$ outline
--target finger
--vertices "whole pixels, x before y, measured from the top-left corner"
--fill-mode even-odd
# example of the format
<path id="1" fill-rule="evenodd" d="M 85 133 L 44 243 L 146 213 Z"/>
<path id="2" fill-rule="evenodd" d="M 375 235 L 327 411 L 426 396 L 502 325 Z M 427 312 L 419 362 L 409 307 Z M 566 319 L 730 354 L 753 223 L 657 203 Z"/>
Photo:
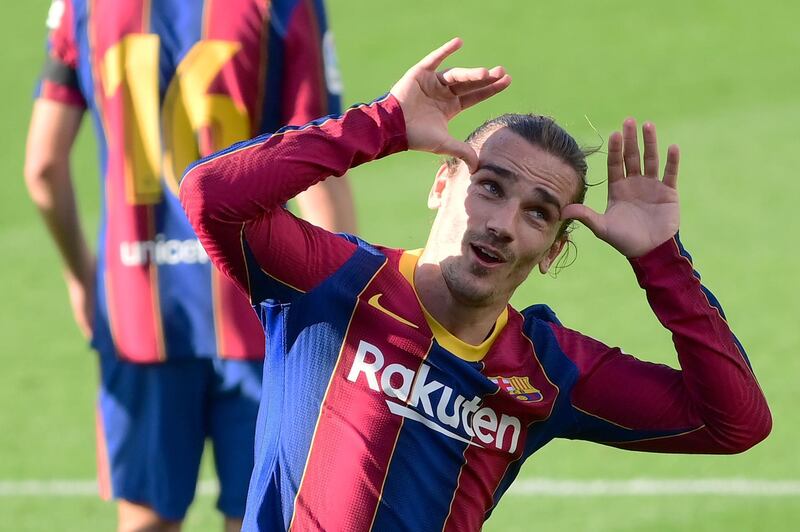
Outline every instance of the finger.
<path id="1" fill-rule="evenodd" d="M 437 74 L 437 75 L 442 82 L 447 85 L 451 85 L 464 82 L 485 80 L 491 77 L 488 69 L 481 67 L 472 68 L 456 67 L 455 68 L 451 68 Z"/>
<path id="2" fill-rule="evenodd" d="M 462 110 L 488 99 L 506 89 L 512 83 L 512 78 L 507 74 L 487 86 L 470 92 L 463 95 L 459 98 Z"/>
<path id="3" fill-rule="evenodd" d="M 680 155 L 679 147 L 676 145 L 671 145 L 668 149 L 663 181 L 664 184 L 673 188 L 677 188 L 677 181 L 679 165 Z"/>
<path id="4" fill-rule="evenodd" d="M 500 78 L 490 78 L 487 79 L 476 81 L 461 82 L 450 85 L 448 87 L 452 93 L 458 96 L 461 96 L 490 85 L 497 81 Z"/>
<path id="5" fill-rule="evenodd" d="M 633 118 L 627 118 L 623 124 L 623 156 L 626 172 L 626 176 L 636 176 L 641 175 L 641 164 L 638 143 L 636 123 Z"/>
<path id="6" fill-rule="evenodd" d="M 643 158 L 644 164 L 644 175 L 653 178 L 657 178 L 659 169 L 659 161 L 657 139 L 655 125 L 649 122 L 645 122 L 642 128 L 643 134 L 644 154 Z"/>
<path id="7" fill-rule="evenodd" d="M 436 70 L 446 58 L 463 46 L 463 41 L 459 38 L 454 38 L 449 41 L 427 55 L 415 65 L 415 67 L 427 70 Z"/>
<path id="8" fill-rule="evenodd" d="M 464 69 L 454 68 L 438 74 L 440 80 L 443 84 L 447 85 L 453 94 L 460 96 L 484 87 L 490 85 L 505 75 L 505 70 L 501 67 L 496 67 L 490 70 L 477 68 L 471 69 Z"/>
<path id="9" fill-rule="evenodd" d="M 457 157 L 465 162 L 471 174 L 477 172 L 478 162 L 478 157 L 475 151 L 471 145 L 465 142 L 459 141 L 454 138 L 450 137 L 434 152 L 443 155 L 447 155 Z"/>
<path id="10" fill-rule="evenodd" d="M 622 135 L 618 132 L 614 132 L 609 136 L 607 163 L 609 184 L 615 182 L 624 178 L 625 174 L 624 172 L 622 150 Z"/>
<path id="11" fill-rule="evenodd" d="M 502 66 L 498 66 L 488 70 L 484 67 L 478 67 L 470 68 L 458 67 L 450 68 L 438 73 L 437 76 L 443 84 L 450 85 L 468 82 L 478 82 L 488 80 L 495 80 L 501 78 L 506 72 Z"/>
<path id="12" fill-rule="evenodd" d="M 564 207 L 561 212 L 561 220 L 574 219 L 579 221 L 591 230 L 597 237 L 602 238 L 605 233 L 603 217 L 597 212 L 583 204 L 571 204 Z"/>

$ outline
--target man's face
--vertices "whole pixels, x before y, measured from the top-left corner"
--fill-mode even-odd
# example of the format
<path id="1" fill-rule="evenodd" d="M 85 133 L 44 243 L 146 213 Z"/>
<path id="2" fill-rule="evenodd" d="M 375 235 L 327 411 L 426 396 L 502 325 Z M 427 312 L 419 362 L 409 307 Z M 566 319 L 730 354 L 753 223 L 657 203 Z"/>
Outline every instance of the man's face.
<path id="1" fill-rule="evenodd" d="M 464 162 L 460 163 L 454 175 L 443 169 L 439 173 L 429 198 L 429 205 L 439 210 L 426 250 L 431 250 L 440 264 L 443 277 L 453 298 L 465 305 L 482 306 L 507 302 L 516 288 L 526 279 L 533 267 L 538 265 L 543 274 L 548 270 L 564 245 L 565 239 L 556 240 L 561 224 L 560 211 L 576 197 L 579 185 L 579 176 L 568 164 L 506 128 L 500 128 L 488 134 L 476 150 L 479 157 L 479 170 L 471 176 Z"/>

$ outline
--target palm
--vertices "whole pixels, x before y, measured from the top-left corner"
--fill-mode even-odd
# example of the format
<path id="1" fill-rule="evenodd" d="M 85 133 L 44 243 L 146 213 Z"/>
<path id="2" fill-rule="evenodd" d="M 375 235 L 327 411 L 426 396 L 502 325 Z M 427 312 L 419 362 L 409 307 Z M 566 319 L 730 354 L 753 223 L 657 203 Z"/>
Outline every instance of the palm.
<path id="1" fill-rule="evenodd" d="M 407 108 L 413 108 L 415 112 L 406 114 L 406 127 L 412 138 L 409 143 L 413 142 L 413 148 L 418 150 L 439 153 L 450 137 L 448 130 L 448 122 L 463 109 L 459 98 L 455 96 L 448 86 L 442 83 L 436 73 L 423 71 L 416 72 L 413 78 L 409 81 L 413 84 L 403 105 L 404 112 Z"/>
<path id="2" fill-rule="evenodd" d="M 404 115 L 409 149 L 417 150 L 458 157 L 464 160 L 473 171 L 477 165 L 477 157 L 474 151 L 468 144 L 456 140 L 450 136 L 447 125 L 450 120 L 463 110 L 491 97 L 506 88 L 511 81 L 502 67 L 487 68 L 455 68 L 439 72 L 435 71 L 447 57 L 461 47 L 461 39 L 453 39 L 427 56 L 413 67 L 392 87 L 391 92 L 399 102 Z"/>
<path id="3" fill-rule="evenodd" d="M 623 127 L 623 135 L 614 132 L 609 140 L 608 167 L 608 200 L 605 213 L 599 214 L 582 205 L 570 205 L 564 209 L 564 218 L 577 218 L 588 226 L 598 237 L 607 242 L 627 257 L 638 257 L 653 249 L 674 235 L 679 227 L 679 202 L 676 187 L 679 155 L 677 146 L 670 146 L 663 179 L 658 177 L 658 156 L 655 129 L 652 124 L 644 124 L 644 173 L 640 162 L 635 121 L 627 120 Z"/>
<path id="4" fill-rule="evenodd" d="M 640 176 L 632 176 L 609 186 L 609 195 L 607 207 L 603 216 L 605 224 L 605 240 L 611 244 L 625 255 L 631 257 L 643 254 L 671 237 L 677 232 L 679 225 L 679 214 L 678 195 L 676 190 L 665 185 L 656 179 Z"/>

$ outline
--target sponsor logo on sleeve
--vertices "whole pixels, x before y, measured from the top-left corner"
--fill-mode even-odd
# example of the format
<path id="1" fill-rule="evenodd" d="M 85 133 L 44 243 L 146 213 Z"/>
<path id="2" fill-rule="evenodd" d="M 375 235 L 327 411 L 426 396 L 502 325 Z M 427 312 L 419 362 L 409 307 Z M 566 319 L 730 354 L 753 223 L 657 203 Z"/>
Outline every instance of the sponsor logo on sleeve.
<path id="1" fill-rule="evenodd" d="M 46 27 L 51 30 L 57 29 L 61 24 L 65 10 L 65 0 L 53 0 L 49 9 L 46 21 Z"/>

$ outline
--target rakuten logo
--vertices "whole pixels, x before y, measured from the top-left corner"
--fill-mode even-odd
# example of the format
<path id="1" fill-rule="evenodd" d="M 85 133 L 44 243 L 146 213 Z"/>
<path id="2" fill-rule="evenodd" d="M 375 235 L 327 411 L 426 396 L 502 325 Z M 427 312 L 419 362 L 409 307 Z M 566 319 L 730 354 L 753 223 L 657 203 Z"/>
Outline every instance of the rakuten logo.
<path id="1" fill-rule="evenodd" d="M 492 447 L 512 453 L 516 452 L 522 425 L 518 418 L 504 414 L 498 415 L 493 409 L 481 406 L 480 398 L 476 396 L 469 400 L 461 395 L 454 395 L 454 389 L 429 377 L 430 367 L 423 362 L 418 372 L 397 363 L 386 366 L 383 354 L 378 347 L 362 340 L 358 346 L 354 361 L 347 376 L 348 381 L 356 382 L 362 373 L 369 387 L 401 402 L 386 399 L 386 404 L 392 413 L 421 423 L 432 429 L 453 439 L 479 447 Z M 470 438 L 475 437 L 485 445 L 481 445 L 463 436 L 463 432 Z"/>
<path id="2" fill-rule="evenodd" d="M 124 242 L 120 243 L 120 258 L 123 265 L 131 267 L 154 263 L 158 265 L 166 265 L 208 263 L 209 259 L 207 254 L 198 239 L 179 240 L 175 239 L 166 239 L 163 234 L 157 234 L 155 240 Z"/>

